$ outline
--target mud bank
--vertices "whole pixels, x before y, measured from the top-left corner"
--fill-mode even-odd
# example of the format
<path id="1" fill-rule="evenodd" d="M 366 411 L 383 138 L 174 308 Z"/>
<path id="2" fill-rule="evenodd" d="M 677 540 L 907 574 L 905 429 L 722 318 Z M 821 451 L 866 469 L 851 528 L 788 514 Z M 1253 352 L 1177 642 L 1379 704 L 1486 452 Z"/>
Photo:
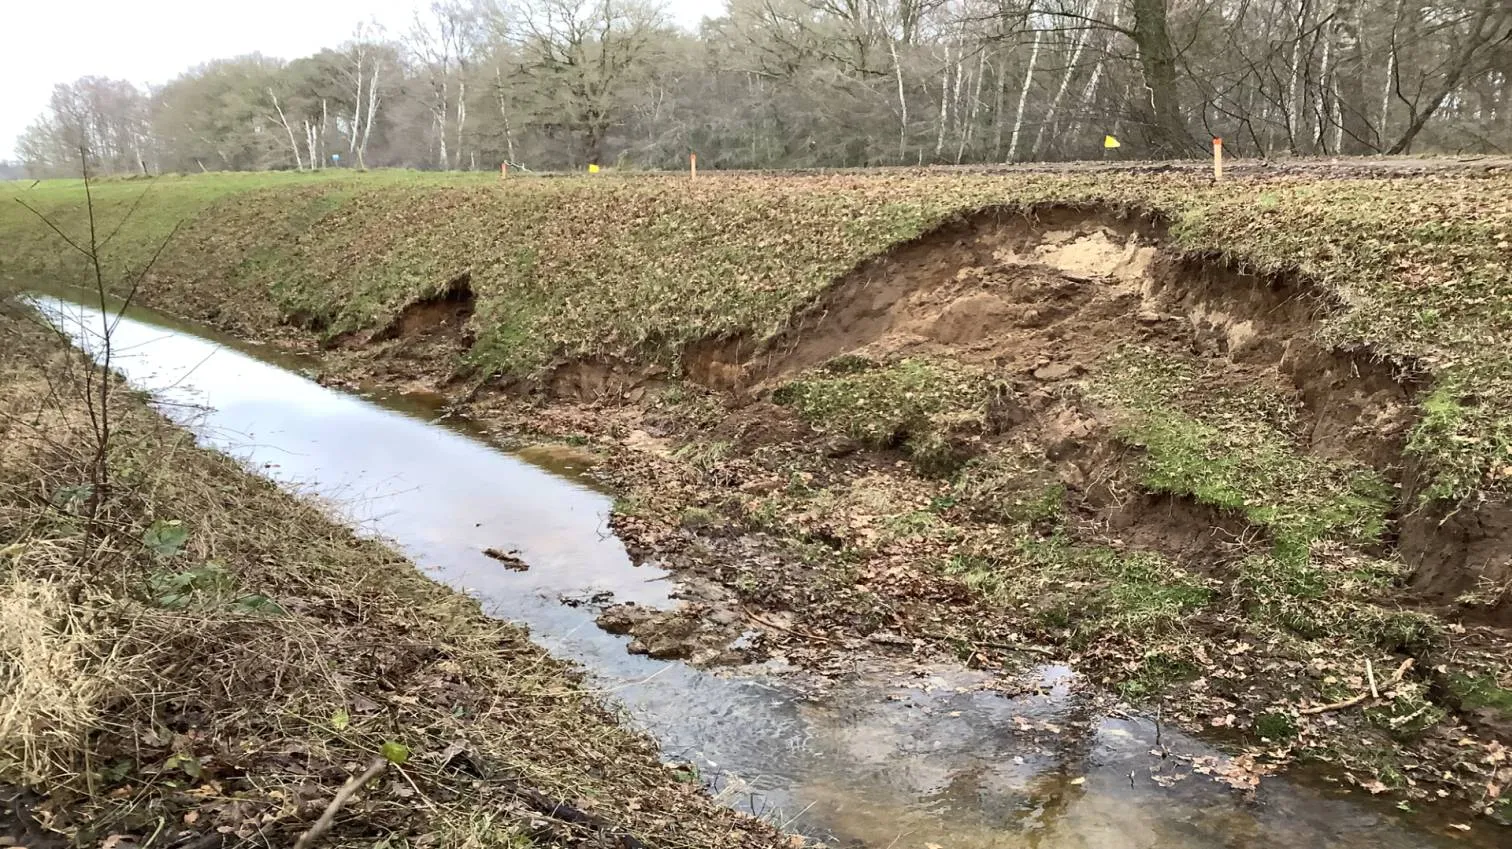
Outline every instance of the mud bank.
<path id="1" fill-rule="evenodd" d="M 1149 511 L 1112 503 L 1112 493 L 1087 491 L 1086 481 L 1124 452 L 1114 420 L 1095 400 L 1075 396 L 1078 383 L 1121 349 L 1137 346 L 1163 359 L 1187 364 L 1201 376 L 1195 395 L 1262 386 L 1292 408 L 1288 429 L 1302 455 L 1369 466 L 1391 484 L 1394 525 L 1386 538 L 1412 569 L 1410 601 L 1452 603 L 1457 599 L 1480 597 L 1456 611 L 1500 626 L 1512 623 L 1512 593 L 1495 591 L 1512 579 L 1512 506 L 1499 498 L 1454 505 L 1436 504 L 1426 494 L 1422 463 L 1405 449 L 1431 379 L 1422 364 L 1363 347 L 1337 348 L 1320 333 L 1326 319 L 1343 308 L 1335 294 L 1293 275 L 1250 274 L 1217 258 L 1197 257 L 1167 248 L 1167 225 L 1153 218 L 1120 218 L 1081 208 L 1048 207 L 1032 214 L 993 209 L 956 221 L 863 264 L 798 312 L 788 330 L 763 344 L 746 337 L 694 343 L 682 357 L 682 373 L 695 384 L 730 394 L 737 404 L 768 399 L 784 382 L 843 356 L 881 363 L 918 356 L 977 365 L 1006 382 L 989 426 L 969 435 L 973 441 L 963 460 L 1014 440 L 1043 445 L 1064 484 L 1081 491 L 1087 506 L 1117 509 L 1126 523 Z M 659 373 L 627 362 L 573 362 L 557 367 L 543 386 L 552 397 L 580 402 L 640 400 Z M 1194 510 L 1198 525 L 1217 525 L 1209 514 Z"/>

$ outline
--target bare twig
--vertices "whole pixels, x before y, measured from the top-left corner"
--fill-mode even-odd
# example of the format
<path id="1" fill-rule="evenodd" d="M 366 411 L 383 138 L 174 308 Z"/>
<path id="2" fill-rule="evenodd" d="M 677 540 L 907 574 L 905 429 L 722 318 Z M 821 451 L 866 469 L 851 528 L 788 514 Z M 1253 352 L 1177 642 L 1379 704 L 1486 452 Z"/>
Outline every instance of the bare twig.
<path id="1" fill-rule="evenodd" d="M 340 788 L 319 818 L 295 843 L 294 849 L 307 849 L 322 837 L 331 827 L 338 812 L 363 786 L 376 777 L 386 768 L 389 762 L 386 758 L 380 756 L 374 758 L 363 773 L 350 779 Z"/>
<path id="2" fill-rule="evenodd" d="M 829 638 L 816 634 L 778 624 L 759 617 L 745 606 L 741 605 L 742 612 L 750 619 L 760 625 L 807 639 L 823 643 L 833 643 L 834 641 Z"/>
<path id="3" fill-rule="evenodd" d="M 1370 692 L 1363 692 L 1353 697 L 1338 702 L 1302 709 L 1298 713 L 1305 715 L 1310 715 L 1345 709 L 1359 704 L 1371 698 L 1379 699 L 1380 697 L 1370 662 L 1367 659 L 1367 672 L 1370 682 Z M 1389 679 L 1388 685 L 1394 685 L 1400 682 L 1414 664 L 1414 658 L 1406 658 Z"/>
<path id="4" fill-rule="evenodd" d="M 1366 693 L 1361 693 L 1348 699 L 1324 705 L 1301 709 L 1299 713 L 1305 715 L 1309 715 L 1345 709 L 1358 704 L 1366 700 L 1370 696 Z"/>

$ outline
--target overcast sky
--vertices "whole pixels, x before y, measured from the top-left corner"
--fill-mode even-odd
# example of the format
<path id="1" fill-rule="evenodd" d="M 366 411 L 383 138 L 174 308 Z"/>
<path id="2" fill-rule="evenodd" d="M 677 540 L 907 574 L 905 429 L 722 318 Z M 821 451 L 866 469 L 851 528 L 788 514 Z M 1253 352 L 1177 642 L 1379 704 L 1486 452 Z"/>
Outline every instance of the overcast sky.
<path id="1" fill-rule="evenodd" d="M 255 52 L 290 60 L 345 41 L 359 20 L 375 19 L 394 33 L 405 28 L 417 6 L 429 6 L 429 0 L 262 0 L 234 4 L 218 0 L 5 0 L 0 20 L 0 150 L 0 160 L 14 158 L 14 140 L 45 107 L 53 85 L 88 75 L 123 78 L 141 86 L 164 83 L 198 63 Z M 689 28 L 723 8 L 723 0 L 667 0 L 665 5 L 675 21 Z"/>

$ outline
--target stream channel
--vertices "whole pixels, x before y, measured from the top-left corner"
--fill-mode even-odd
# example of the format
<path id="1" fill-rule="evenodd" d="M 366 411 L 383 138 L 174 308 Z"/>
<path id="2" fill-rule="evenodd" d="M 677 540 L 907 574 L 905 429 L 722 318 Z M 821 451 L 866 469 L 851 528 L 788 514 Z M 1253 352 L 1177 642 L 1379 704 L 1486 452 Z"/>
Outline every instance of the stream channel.
<path id="1" fill-rule="evenodd" d="M 607 525 L 611 499 L 568 459 L 496 448 L 467 420 L 439 415 L 436 398 L 328 389 L 306 375 L 312 363 L 133 306 L 120 320 L 113 337 L 114 365 L 134 387 L 149 392 L 162 412 L 253 471 L 319 499 L 363 531 L 389 539 L 432 578 L 476 596 L 488 614 L 527 625 L 535 642 L 586 669 L 590 683 L 660 744 L 667 759 L 692 765 L 723 802 L 832 845 L 886 849 L 1230 847 L 1372 849 L 1505 845 L 1495 825 L 1458 835 L 1432 813 L 1406 814 L 1365 795 L 1314 779 L 1270 776 L 1250 795 L 1190 769 L 1194 763 L 1220 772 L 1227 759 L 1212 744 L 1165 729 L 1161 741 L 1172 757 L 1154 755 L 1156 724 L 1135 714 L 1099 715 L 1078 693 L 1068 669 L 1043 666 L 1016 697 L 992 689 L 990 675 L 958 666 L 913 664 L 881 670 L 868 667 L 819 689 L 802 686 L 803 674 L 767 666 L 710 671 L 626 653 L 626 638 L 599 630 L 592 605 L 570 606 L 561 601 L 610 591 L 615 600 L 669 607 L 676 579 L 651 565 L 634 565 Z M 35 305 L 84 347 L 101 324 L 98 309 L 80 302 L 82 292 L 33 286 Z M 518 551 L 531 568 L 513 572 L 481 552 L 487 548 Z"/>

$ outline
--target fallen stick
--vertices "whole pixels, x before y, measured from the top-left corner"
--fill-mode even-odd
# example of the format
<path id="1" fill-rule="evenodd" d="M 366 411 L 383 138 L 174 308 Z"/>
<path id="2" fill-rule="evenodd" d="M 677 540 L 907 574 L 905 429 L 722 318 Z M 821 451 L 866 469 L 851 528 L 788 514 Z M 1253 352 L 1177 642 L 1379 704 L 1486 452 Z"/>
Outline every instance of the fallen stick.
<path id="1" fill-rule="evenodd" d="M 1354 706 L 1372 697 L 1380 699 L 1376 685 L 1371 664 L 1367 659 L 1367 673 L 1370 679 L 1371 692 L 1359 694 L 1346 700 L 1299 710 L 1299 714 L 1310 715 L 1344 709 Z M 1414 658 L 1407 658 L 1395 671 L 1389 681 L 1391 685 L 1400 683 L 1406 673 L 1414 665 Z"/>
<path id="2" fill-rule="evenodd" d="M 1365 662 L 1365 666 L 1367 674 L 1367 678 L 1371 696 L 1378 699 L 1380 696 L 1373 670 L 1373 663 L 1368 657 Z"/>
<path id="3" fill-rule="evenodd" d="M 824 643 L 834 643 L 831 639 L 823 636 L 788 627 L 760 618 L 744 605 L 741 605 L 741 610 L 749 619 L 763 626 L 791 634 L 799 637 Z"/>
<path id="4" fill-rule="evenodd" d="M 341 787 L 315 823 L 295 842 L 294 849 L 307 849 L 317 841 L 331 828 L 335 816 L 357 791 L 384 770 L 390 761 L 381 756 L 373 759 L 365 771 L 359 775 L 350 779 Z"/>
<path id="5" fill-rule="evenodd" d="M 1341 701 L 1299 710 L 1299 714 L 1310 715 L 1344 709 L 1358 704 L 1364 701 L 1369 697 L 1369 693 L 1362 693 L 1351 698 Z"/>

